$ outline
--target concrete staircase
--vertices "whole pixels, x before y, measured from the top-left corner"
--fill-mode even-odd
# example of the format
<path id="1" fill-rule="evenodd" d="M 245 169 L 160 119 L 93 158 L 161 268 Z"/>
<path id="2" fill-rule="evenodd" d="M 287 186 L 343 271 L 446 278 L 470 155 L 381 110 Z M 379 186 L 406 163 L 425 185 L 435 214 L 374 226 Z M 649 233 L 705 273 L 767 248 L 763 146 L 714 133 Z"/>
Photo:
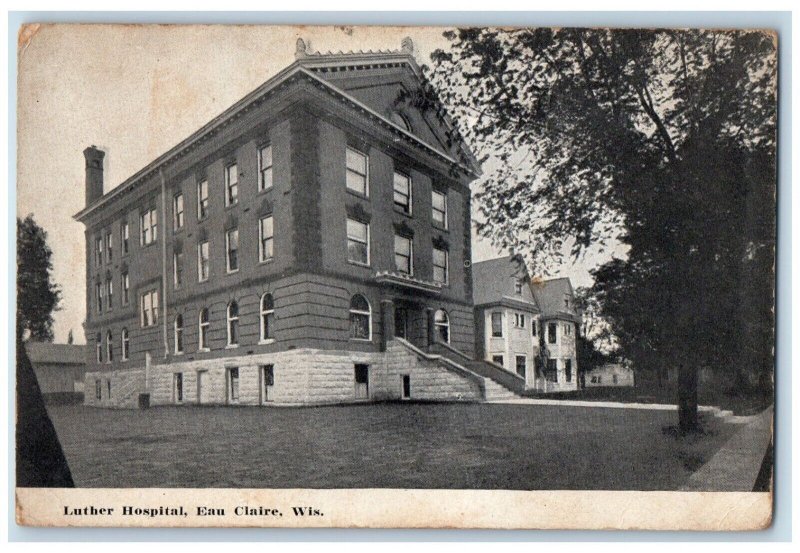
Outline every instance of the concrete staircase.
<path id="1" fill-rule="evenodd" d="M 485 386 L 485 399 L 487 402 L 502 401 L 513 399 L 521 399 L 519 395 L 502 385 L 489 378 L 484 378 Z"/>
<path id="2" fill-rule="evenodd" d="M 523 399 L 521 394 L 525 389 L 525 379 L 498 366 L 486 361 L 472 359 L 462 352 L 446 344 L 436 342 L 428 348 L 430 352 L 434 353 L 462 366 L 468 370 L 483 378 L 485 391 L 485 401 L 489 402 L 513 399 Z"/>

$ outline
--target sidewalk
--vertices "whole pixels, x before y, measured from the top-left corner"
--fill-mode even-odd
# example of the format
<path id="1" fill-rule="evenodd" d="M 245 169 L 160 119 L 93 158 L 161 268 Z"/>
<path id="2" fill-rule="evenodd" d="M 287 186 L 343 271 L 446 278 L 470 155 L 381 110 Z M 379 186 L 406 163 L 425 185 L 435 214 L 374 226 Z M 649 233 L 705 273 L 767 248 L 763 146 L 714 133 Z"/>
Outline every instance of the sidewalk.
<path id="1" fill-rule="evenodd" d="M 757 478 L 772 435 L 773 407 L 769 408 L 754 416 L 736 432 L 710 460 L 691 476 L 686 485 L 681 488 L 682 491 L 715 491 L 719 492 L 752 491 Z"/>

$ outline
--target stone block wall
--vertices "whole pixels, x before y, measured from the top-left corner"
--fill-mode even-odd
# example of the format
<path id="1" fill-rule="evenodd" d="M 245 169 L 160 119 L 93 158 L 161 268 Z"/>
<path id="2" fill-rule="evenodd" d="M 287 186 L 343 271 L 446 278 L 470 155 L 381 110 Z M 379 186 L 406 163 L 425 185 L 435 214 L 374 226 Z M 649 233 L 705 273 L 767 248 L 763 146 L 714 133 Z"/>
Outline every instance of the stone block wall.
<path id="1" fill-rule="evenodd" d="M 151 406 L 176 404 L 241 405 L 307 405 L 345 403 L 359 401 L 400 400 L 403 396 L 403 376 L 408 374 L 412 400 L 481 401 L 483 397 L 482 377 L 447 366 L 444 362 L 408 348 L 395 340 L 389 343 L 386 353 L 320 350 L 307 348 L 265 354 L 232 356 L 222 359 L 188 360 L 184 362 L 151 365 L 145 373 L 145 368 L 86 374 L 86 404 L 99 407 L 137 407 L 139 394 L 149 392 Z M 355 364 L 366 364 L 369 368 L 368 398 L 356 397 Z M 274 382 L 266 397 L 263 368 L 266 364 L 273 366 Z M 232 398 L 230 369 L 238 369 L 238 399 Z M 182 374 L 182 401 L 177 399 L 176 374 Z M 101 381 L 101 399 L 96 399 L 95 380 Z M 108 396 L 107 391 L 110 380 L 112 393 Z"/>

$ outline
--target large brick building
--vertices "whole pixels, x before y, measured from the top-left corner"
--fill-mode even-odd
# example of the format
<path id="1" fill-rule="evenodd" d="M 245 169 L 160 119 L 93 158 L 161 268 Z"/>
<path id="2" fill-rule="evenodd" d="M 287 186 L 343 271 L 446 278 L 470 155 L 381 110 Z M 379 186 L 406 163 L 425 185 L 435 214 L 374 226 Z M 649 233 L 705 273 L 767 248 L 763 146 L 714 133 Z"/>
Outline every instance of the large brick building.
<path id="1" fill-rule="evenodd" d="M 86 207 L 75 216 L 86 228 L 87 344 L 86 403 L 99 406 L 133 407 L 141 403 L 298 404 L 408 398 L 478 400 L 505 394 L 505 387 L 457 362 L 474 357 L 470 236 L 470 184 L 480 169 L 440 110 L 419 110 L 403 99 L 421 88 L 421 78 L 409 38 L 398 51 L 327 54 L 313 53 L 298 39 L 295 62 L 150 164 L 104 195 L 103 152 L 93 146 L 86 149 Z"/>

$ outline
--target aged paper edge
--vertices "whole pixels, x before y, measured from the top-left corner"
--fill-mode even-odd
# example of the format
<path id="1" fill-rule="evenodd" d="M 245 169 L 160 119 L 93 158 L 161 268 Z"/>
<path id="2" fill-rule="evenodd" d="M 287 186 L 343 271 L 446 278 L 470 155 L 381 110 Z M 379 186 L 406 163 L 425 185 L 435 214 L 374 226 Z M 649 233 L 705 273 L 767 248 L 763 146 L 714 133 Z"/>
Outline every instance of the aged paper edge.
<path id="1" fill-rule="evenodd" d="M 16 520 L 19 525 L 44 527 L 233 527 L 332 528 L 446 528 L 507 529 L 738 531 L 766 529 L 773 518 L 771 493 L 753 492 L 525 491 L 489 490 L 321 489 L 112 489 L 16 488 Z M 182 508 L 186 515 L 122 515 L 125 505 L 137 509 Z M 250 516 L 233 514 L 237 506 L 276 509 L 283 515 Z M 88 507 L 114 509 L 111 514 L 66 515 L 65 509 L 83 509 Z M 225 514 L 198 516 L 198 507 L 224 510 Z M 292 507 L 316 509 L 320 514 L 295 516 Z"/>

